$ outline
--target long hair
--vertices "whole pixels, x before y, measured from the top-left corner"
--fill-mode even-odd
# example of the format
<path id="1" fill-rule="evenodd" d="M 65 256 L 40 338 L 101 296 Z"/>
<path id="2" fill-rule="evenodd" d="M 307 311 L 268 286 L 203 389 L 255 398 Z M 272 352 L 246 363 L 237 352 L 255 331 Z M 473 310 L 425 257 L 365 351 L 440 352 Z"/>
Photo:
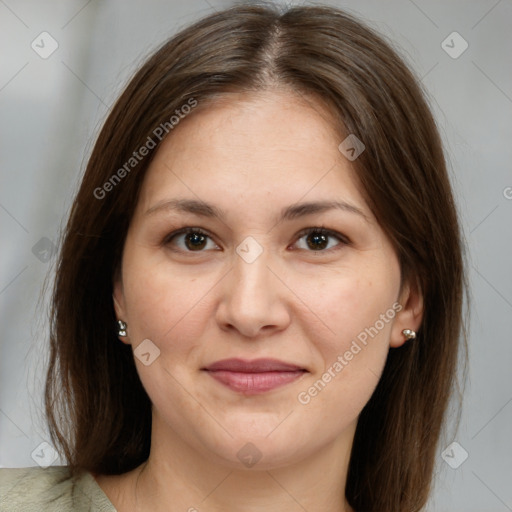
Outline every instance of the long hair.
<path id="1" fill-rule="evenodd" d="M 142 464 L 149 456 L 151 432 L 151 404 L 137 374 L 131 347 L 118 341 L 112 299 L 114 275 L 119 269 L 124 241 L 146 171 L 161 141 L 154 133 L 172 134 L 172 119 L 186 105 L 203 105 L 228 91 L 259 91 L 278 86 L 294 94 L 313 95 L 328 106 L 337 122 L 340 140 L 352 133 L 364 142 L 366 149 L 353 164 L 367 202 L 394 247 L 401 266 L 402 278 L 416 281 L 424 300 L 424 317 L 416 340 L 389 351 L 382 377 L 359 417 L 351 455 L 346 490 L 347 501 L 358 511 L 395 512 L 420 510 L 428 500 L 436 451 L 450 395 L 456 381 L 457 363 L 464 338 L 459 336 L 465 321 L 462 312 L 465 282 L 460 230 L 439 133 L 419 81 L 389 43 L 360 21 L 338 9 L 322 6 L 294 7 L 286 10 L 270 5 L 238 6 L 207 16 L 175 35 L 155 52 L 135 74 L 115 104 L 96 141 L 69 216 L 56 269 L 51 313 L 50 358 L 45 391 L 45 406 L 52 439 L 68 462 L 74 475 L 81 469 L 103 474 L 122 474 Z M 130 160 L 151 138 L 154 147 L 142 159 Z"/>

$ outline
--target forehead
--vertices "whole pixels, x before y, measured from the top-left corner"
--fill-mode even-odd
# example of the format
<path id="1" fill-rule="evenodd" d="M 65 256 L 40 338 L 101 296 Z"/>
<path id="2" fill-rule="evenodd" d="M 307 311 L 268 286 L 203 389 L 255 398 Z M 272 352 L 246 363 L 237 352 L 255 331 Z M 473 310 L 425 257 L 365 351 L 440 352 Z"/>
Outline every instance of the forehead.
<path id="1" fill-rule="evenodd" d="M 335 118 L 326 106 L 315 98 L 302 96 L 286 91 L 266 91 L 254 93 L 229 93 L 214 101 L 198 105 L 192 114 L 182 120 L 161 144 L 146 174 L 140 196 L 141 207 L 147 208 L 173 194 L 207 200 L 227 200 L 234 195 L 270 206 L 269 200 L 275 200 L 277 207 L 284 201 L 304 199 L 313 200 L 329 192 L 332 198 L 358 199 L 362 202 L 357 179 L 349 161 L 343 157 L 338 148 L 343 136 L 341 126 L 337 130 Z"/>
<path id="2" fill-rule="evenodd" d="M 178 128 L 166 142 L 172 146 L 193 135 L 196 143 L 203 145 L 210 151 L 216 149 L 220 152 L 227 148 L 241 152 L 250 150 L 261 155 L 264 149 L 271 151 L 287 150 L 300 151 L 302 146 L 306 151 L 320 142 L 336 144 L 340 136 L 335 127 L 335 118 L 326 106 L 316 98 L 311 96 L 302 96 L 289 91 L 276 90 L 247 93 L 228 93 L 214 100 L 209 100 L 197 107 L 187 119 L 186 117 Z"/>

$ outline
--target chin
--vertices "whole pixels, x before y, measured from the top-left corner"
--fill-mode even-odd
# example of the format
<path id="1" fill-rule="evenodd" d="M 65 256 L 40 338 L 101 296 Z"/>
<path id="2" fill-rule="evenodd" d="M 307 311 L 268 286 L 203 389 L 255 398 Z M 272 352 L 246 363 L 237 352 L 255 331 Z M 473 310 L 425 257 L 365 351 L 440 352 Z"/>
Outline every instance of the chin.
<path id="1" fill-rule="evenodd" d="M 308 454 L 301 452 L 308 451 L 300 447 L 296 436 L 288 429 L 283 429 L 278 436 L 275 424 L 272 428 L 264 429 L 252 427 L 250 435 L 247 429 L 241 428 L 238 431 L 227 429 L 234 437 L 224 436 L 222 440 L 216 439 L 210 439 L 203 444 L 217 462 L 231 469 L 242 470 L 270 470 L 290 465 L 297 462 Z"/>

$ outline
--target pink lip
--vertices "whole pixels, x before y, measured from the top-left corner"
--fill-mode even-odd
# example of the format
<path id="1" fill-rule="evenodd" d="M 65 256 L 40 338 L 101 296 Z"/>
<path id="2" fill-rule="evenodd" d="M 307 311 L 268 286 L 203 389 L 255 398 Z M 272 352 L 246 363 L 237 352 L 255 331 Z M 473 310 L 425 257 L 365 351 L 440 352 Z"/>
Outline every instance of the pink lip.
<path id="1" fill-rule="evenodd" d="M 258 359 L 250 361 L 246 361 L 241 359 L 226 359 L 214 363 L 203 369 L 211 376 L 219 382 L 225 385 L 234 391 L 241 392 L 245 394 L 257 394 L 266 392 L 294 381 L 300 378 L 307 371 L 299 366 L 272 359 Z"/>

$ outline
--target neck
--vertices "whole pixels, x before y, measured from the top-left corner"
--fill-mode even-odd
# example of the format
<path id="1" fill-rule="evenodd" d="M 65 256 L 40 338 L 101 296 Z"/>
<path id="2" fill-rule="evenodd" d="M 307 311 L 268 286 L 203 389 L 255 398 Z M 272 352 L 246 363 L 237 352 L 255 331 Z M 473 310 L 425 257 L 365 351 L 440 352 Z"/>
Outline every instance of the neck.
<path id="1" fill-rule="evenodd" d="M 345 498 L 345 486 L 351 447 L 356 424 L 350 426 L 340 436 L 305 459 L 285 466 L 259 469 L 257 464 L 251 468 L 237 469 L 207 458 L 175 435 L 169 435 L 173 432 L 154 415 L 151 451 L 148 460 L 133 471 L 117 477 L 97 477 L 98 482 L 117 509 L 122 512 L 146 510 L 167 511 L 172 503 L 172 510 L 181 510 L 189 512 L 219 512 L 227 510 L 249 512 L 299 511 L 318 512 L 328 510 L 334 512 L 353 512 Z"/>

